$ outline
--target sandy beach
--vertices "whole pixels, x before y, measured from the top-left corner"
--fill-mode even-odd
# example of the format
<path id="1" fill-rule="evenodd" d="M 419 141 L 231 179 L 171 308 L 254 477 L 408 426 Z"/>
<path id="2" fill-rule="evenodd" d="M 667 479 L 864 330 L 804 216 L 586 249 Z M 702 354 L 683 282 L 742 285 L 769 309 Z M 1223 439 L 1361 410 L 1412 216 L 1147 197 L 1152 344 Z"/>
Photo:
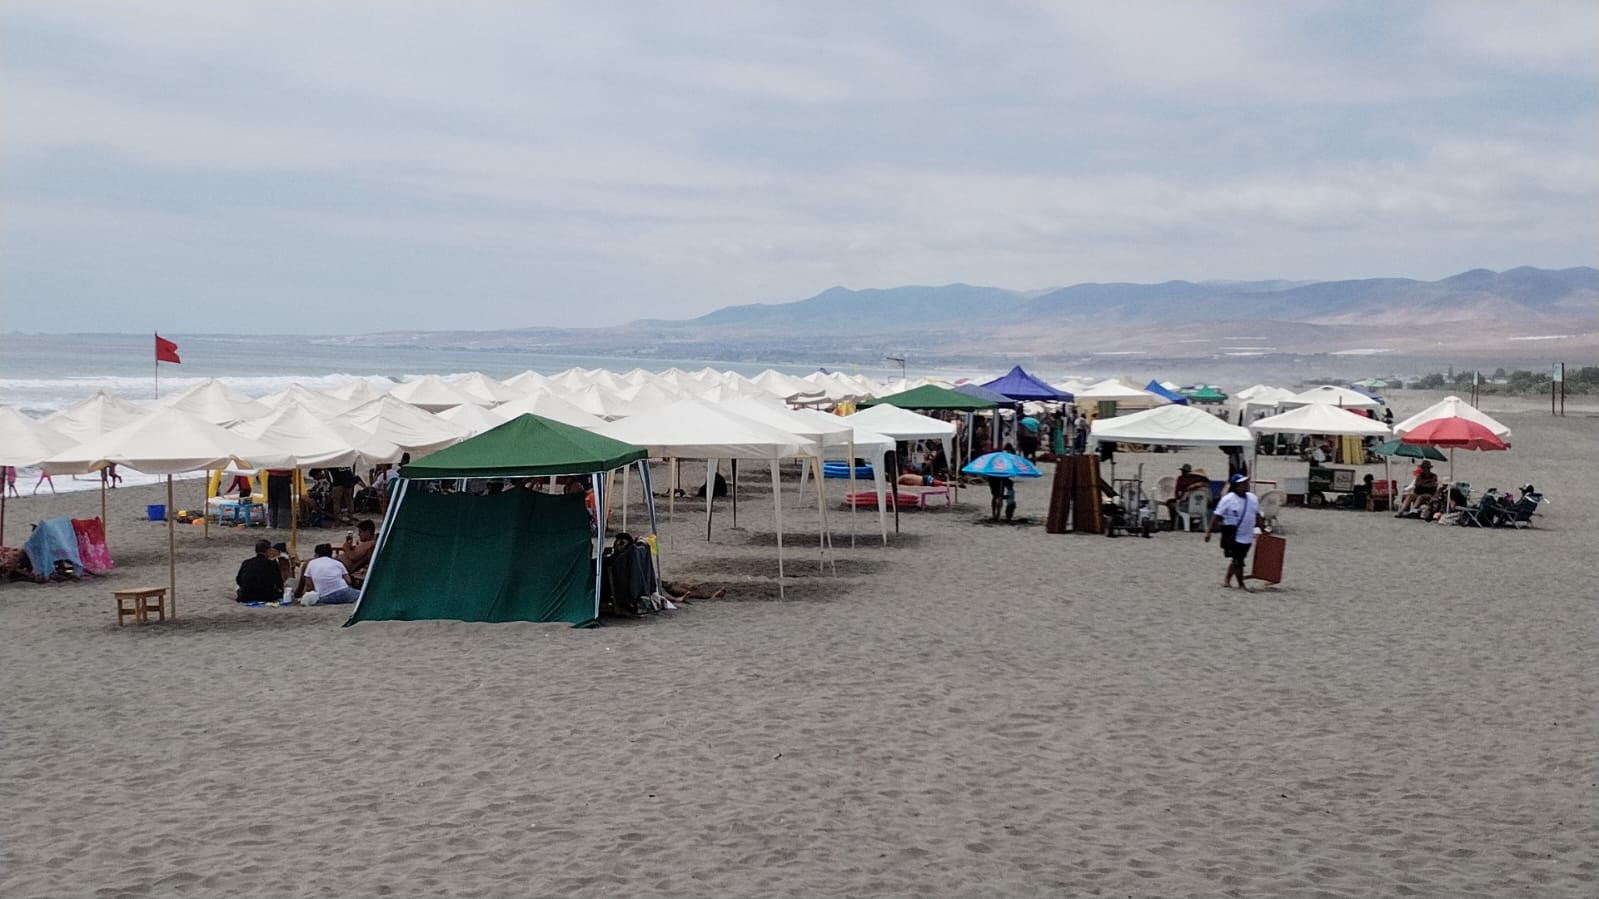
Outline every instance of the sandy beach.
<path id="1" fill-rule="evenodd" d="M 836 576 L 817 565 L 815 505 L 786 496 L 789 589 L 778 600 L 770 493 L 754 476 L 742 484 L 737 532 L 721 507 L 708 544 L 699 502 L 680 502 L 663 549 L 667 580 L 728 589 L 728 597 L 593 630 L 526 624 L 372 623 L 341 629 L 349 607 L 241 608 L 230 600 L 233 574 L 262 529 L 178 529 L 178 620 L 118 627 L 111 590 L 167 582 L 166 527 L 141 519 L 161 487 L 115 490 L 107 517 L 115 572 L 73 583 L 0 585 L 0 797 L 0 896 L 612 896 L 1592 896 L 1599 893 L 1599 678 L 1593 669 L 1599 629 L 1588 511 L 1598 506 L 1599 415 L 1573 407 L 1555 420 L 1534 401 L 1488 401 L 1484 407 L 1516 430 L 1511 453 L 1459 453 L 1455 472 L 1481 489 L 1535 482 L 1552 501 L 1533 529 L 1510 532 L 1436 526 L 1376 513 L 1289 508 L 1286 583 L 1251 595 L 1220 588 L 1222 553 L 1193 534 L 1163 533 L 1150 540 L 1044 533 L 1047 479 L 1020 484 L 1021 526 L 986 524 L 986 492 L 970 491 L 953 511 L 907 512 L 887 548 L 863 512 L 855 548 L 832 481 Z M 8 505 L 7 542 L 19 546 L 32 519 L 99 514 L 97 492 L 23 498 Z M 1220 453 L 1192 451 L 1118 457 L 1120 472 L 1142 462 L 1150 483 L 1191 459 L 1219 469 Z M 1262 458 L 1259 476 L 1303 473 L 1303 464 Z M 301 537 L 302 557 L 316 539 L 342 539 L 344 528 Z M 199 506 L 198 484 L 188 482 L 177 505 Z"/>

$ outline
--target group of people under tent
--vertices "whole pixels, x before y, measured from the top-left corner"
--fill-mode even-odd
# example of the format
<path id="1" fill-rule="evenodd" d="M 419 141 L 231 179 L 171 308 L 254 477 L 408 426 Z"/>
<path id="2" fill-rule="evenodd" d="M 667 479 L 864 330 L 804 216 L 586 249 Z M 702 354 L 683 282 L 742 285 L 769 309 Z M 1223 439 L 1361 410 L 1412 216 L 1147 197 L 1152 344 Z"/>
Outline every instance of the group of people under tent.
<path id="1" fill-rule="evenodd" d="M 359 596 L 359 590 L 377 545 L 377 527 L 371 519 L 364 519 L 347 535 L 343 544 L 320 543 L 313 548 L 313 556 L 301 569 L 284 542 L 274 543 L 264 538 L 256 541 L 254 555 L 242 562 L 236 577 L 236 601 L 243 604 L 277 602 L 281 603 L 328 604 L 353 603 Z"/>

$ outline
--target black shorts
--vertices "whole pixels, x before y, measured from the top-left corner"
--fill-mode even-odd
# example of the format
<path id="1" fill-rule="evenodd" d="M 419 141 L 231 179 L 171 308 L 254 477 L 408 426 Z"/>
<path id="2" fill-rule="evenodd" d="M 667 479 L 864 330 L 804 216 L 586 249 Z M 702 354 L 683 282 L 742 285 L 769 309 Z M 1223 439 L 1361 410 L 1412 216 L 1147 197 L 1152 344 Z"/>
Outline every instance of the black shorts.
<path id="1" fill-rule="evenodd" d="M 1221 529 L 1221 547 L 1225 556 L 1240 564 L 1244 562 L 1252 546 L 1252 542 L 1240 543 L 1236 540 L 1237 527 L 1224 525 Z"/>

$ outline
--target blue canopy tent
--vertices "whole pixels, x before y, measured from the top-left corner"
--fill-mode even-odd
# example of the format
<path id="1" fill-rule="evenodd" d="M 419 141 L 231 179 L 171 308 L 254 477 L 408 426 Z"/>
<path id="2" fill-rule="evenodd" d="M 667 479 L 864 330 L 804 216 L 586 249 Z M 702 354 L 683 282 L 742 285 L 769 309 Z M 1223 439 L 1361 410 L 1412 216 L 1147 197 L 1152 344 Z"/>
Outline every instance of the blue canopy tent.
<path id="1" fill-rule="evenodd" d="M 1059 390 L 1027 372 L 1019 366 L 1015 366 L 1006 375 L 980 385 L 983 389 L 1000 394 L 1013 404 L 1028 401 L 1071 402 L 1074 398 L 1071 393 Z M 996 449 L 1004 444 L 998 437 L 998 422 L 996 414 L 991 440 Z"/>
<path id="2" fill-rule="evenodd" d="M 1162 397 L 1173 404 L 1182 405 L 1188 405 L 1188 399 L 1181 394 L 1166 388 L 1156 380 L 1151 380 L 1144 389 L 1149 392 Z"/>
<path id="3" fill-rule="evenodd" d="M 1003 395 L 1013 401 L 1040 401 L 1071 402 L 1074 398 L 1071 393 L 1059 390 L 1023 370 L 1019 365 L 1003 376 L 980 386 Z"/>

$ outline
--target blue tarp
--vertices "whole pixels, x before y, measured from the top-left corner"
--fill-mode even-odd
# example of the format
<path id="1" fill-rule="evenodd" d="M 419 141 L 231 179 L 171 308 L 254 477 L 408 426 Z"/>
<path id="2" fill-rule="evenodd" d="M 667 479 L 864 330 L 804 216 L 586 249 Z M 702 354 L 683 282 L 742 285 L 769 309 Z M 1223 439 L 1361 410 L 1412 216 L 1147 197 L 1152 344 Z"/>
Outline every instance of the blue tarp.
<path id="1" fill-rule="evenodd" d="M 1144 389 L 1168 400 L 1173 404 L 1184 405 L 1188 405 L 1188 399 L 1180 394 L 1166 388 L 1156 380 L 1151 380 Z"/>
<path id="2" fill-rule="evenodd" d="M 1015 366 L 1008 374 L 980 386 L 1003 395 L 1013 401 L 1058 401 L 1069 402 L 1073 400 L 1073 395 L 1057 389 L 1024 371 L 1020 366 Z"/>
<path id="3" fill-rule="evenodd" d="M 75 571 L 81 574 L 84 569 L 80 555 L 77 536 L 69 516 L 39 522 L 31 537 L 24 546 L 24 550 L 32 564 L 36 575 L 49 576 L 58 560 L 71 561 Z"/>

